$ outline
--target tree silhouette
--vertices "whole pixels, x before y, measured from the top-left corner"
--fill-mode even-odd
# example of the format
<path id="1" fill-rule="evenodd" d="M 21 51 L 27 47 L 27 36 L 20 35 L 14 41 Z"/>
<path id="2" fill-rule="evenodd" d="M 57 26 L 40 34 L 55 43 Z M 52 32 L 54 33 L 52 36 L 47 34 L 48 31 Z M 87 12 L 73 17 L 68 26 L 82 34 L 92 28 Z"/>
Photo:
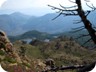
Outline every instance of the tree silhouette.
<path id="1" fill-rule="evenodd" d="M 90 41 L 91 39 L 94 43 L 95 45 L 96 43 L 96 32 L 93 26 L 92 25 L 92 24 L 87 18 L 89 14 L 93 11 L 95 11 L 96 8 L 92 5 L 93 6 L 90 6 L 87 4 L 88 0 L 85 0 L 87 6 L 93 10 L 89 10 L 85 11 L 83 10 L 81 0 L 75 0 L 75 2 L 68 0 L 71 2 L 75 4 L 75 6 L 67 7 L 63 7 L 65 6 L 60 5 L 61 8 L 55 7 L 56 6 L 47 5 L 50 7 L 54 10 L 60 10 L 58 11 L 59 15 L 54 18 L 53 20 L 60 16 L 60 15 L 71 16 L 71 15 L 74 16 L 78 16 L 82 19 L 76 23 L 80 23 L 83 22 L 84 26 L 82 26 L 76 29 L 79 29 L 76 31 L 79 31 L 85 29 L 87 30 L 89 34 L 87 35 L 79 36 L 81 37 L 90 35 L 88 36 L 92 37 L 84 43 L 86 43 Z M 91 64 L 86 66 L 82 69 L 77 72 L 86 72 L 87 70 L 91 70 L 95 65 L 96 62 L 94 62 Z"/>
<path id="2" fill-rule="evenodd" d="M 96 45 L 96 32 L 94 28 L 93 29 L 92 24 L 87 18 L 90 13 L 96 9 L 93 5 L 93 7 L 89 6 L 87 3 L 85 4 L 93 10 L 90 10 L 84 11 L 82 8 L 81 0 L 75 0 L 75 2 L 74 2 L 76 5 L 77 6 L 65 7 L 61 5 L 60 4 L 61 8 L 56 7 L 49 5 L 48 6 L 53 7 L 51 8 L 55 10 L 55 9 L 59 10 L 59 15 L 54 18 L 55 19 L 61 15 L 70 16 L 70 15 L 77 16 L 77 15 L 82 19 L 76 23 L 80 23 L 83 22 L 84 26 L 82 26 L 76 29 L 80 29 L 76 31 L 79 31 L 84 29 L 88 29 L 87 30 L 89 34 L 88 35 L 84 35 L 82 36 L 86 36 L 90 35 L 91 37 L 92 38 L 85 42 L 89 42 L 91 39 Z M 72 2 L 72 1 L 71 0 L 71 2 Z"/>

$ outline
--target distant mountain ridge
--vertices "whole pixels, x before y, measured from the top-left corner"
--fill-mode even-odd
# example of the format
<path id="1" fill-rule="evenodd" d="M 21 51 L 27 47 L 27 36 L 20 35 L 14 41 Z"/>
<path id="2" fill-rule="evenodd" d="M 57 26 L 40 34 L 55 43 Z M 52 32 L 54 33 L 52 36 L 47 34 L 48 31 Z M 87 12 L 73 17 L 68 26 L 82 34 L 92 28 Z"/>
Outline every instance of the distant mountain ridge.
<path id="1" fill-rule="evenodd" d="M 9 36 L 9 39 L 13 42 L 17 40 L 30 39 L 32 40 L 33 39 L 43 40 L 47 39 L 51 39 L 55 36 L 53 34 L 49 34 L 45 32 L 41 32 L 34 30 L 26 32 L 25 33 L 20 35 L 14 36 Z"/>
<path id="2" fill-rule="evenodd" d="M 59 32 L 70 31 L 73 26 L 74 28 L 74 25 L 71 24 L 73 24 L 73 20 L 76 18 L 79 18 L 77 17 L 65 17 L 61 16 L 56 19 L 57 20 L 52 20 L 53 18 L 57 16 L 57 14 L 46 14 L 46 15 L 39 17 L 38 17 L 34 19 L 30 19 L 23 27 L 23 29 L 26 29 L 28 31 L 33 30 L 37 30 L 43 32 L 54 33 Z M 79 24 L 79 26 L 80 26 L 80 25 Z M 77 26 L 75 26 L 75 27 L 76 27 Z"/>
<path id="3" fill-rule="evenodd" d="M 55 39 L 59 37 L 63 37 L 61 36 L 67 37 L 74 40 L 82 46 L 86 47 L 90 49 L 93 49 L 95 45 L 94 44 L 93 42 L 89 42 L 85 44 L 84 44 L 89 38 L 90 40 L 90 36 L 78 38 L 82 35 L 87 34 L 89 33 L 85 30 L 81 31 L 80 31 L 76 33 L 65 32 L 50 34 L 45 32 L 35 31 L 37 30 L 32 30 L 27 32 L 26 32 L 20 35 L 14 36 L 9 36 L 9 38 L 11 41 L 12 42 L 19 40 L 25 41 L 29 43 L 29 41 L 31 41 L 35 39 L 37 40 L 44 41 L 49 41 Z"/>
<path id="4" fill-rule="evenodd" d="M 73 28 L 74 28 L 84 25 L 81 23 L 82 24 L 77 24 L 73 25 L 75 21 L 75 20 L 79 20 L 81 19 L 77 16 L 65 16 L 67 17 L 61 16 L 59 17 L 54 20 L 51 20 L 57 16 L 57 14 L 55 13 L 46 14 L 46 15 L 38 17 L 26 15 L 23 14 L 18 12 L 14 12 L 16 13 L 13 13 L 9 15 L 5 14 L 6 15 L 0 15 L 0 29 L 4 30 L 8 35 L 19 35 L 24 33 L 28 31 L 35 30 L 42 32 L 53 33 L 64 32 L 69 31 Z M 95 19 L 94 15 L 95 17 L 95 12 L 93 12 L 88 16 L 88 20 L 89 18 L 94 25 L 96 22 L 95 23 Z"/>
<path id="5" fill-rule="evenodd" d="M 25 24 L 29 18 L 31 16 L 28 16 L 17 12 L 9 15 L 6 14 L 0 15 L 0 29 L 5 31 L 8 35 L 12 35 L 21 34 L 21 32 L 23 32 L 22 28 L 21 28 L 23 24 Z"/>

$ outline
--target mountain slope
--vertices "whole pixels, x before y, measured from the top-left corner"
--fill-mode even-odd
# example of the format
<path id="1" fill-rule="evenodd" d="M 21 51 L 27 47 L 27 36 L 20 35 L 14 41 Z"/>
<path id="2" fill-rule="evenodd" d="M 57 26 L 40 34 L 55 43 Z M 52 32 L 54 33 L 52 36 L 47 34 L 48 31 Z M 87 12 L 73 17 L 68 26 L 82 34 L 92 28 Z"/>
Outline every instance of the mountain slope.
<path id="1" fill-rule="evenodd" d="M 0 29 L 6 31 L 8 33 L 6 34 L 11 34 L 13 29 L 17 28 L 14 26 L 13 18 L 12 20 L 11 16 L 7 15 L 0 15 Z"/>
<path id="2" fill-rule="evenodd" d="M 14 67 L 16 70 L 16 72 L 19 68 L 20 72 L 24 72 L 21 70 L 27 71 L 25 72 L 29 72 L 31 70 L 33 72 L 40 71 L 40 72 L 44 69 L 46 69 L 46 59 L 50 58 L 54 60 L 54 64 L 55 66 L 59 66 L 64 65 L 64 66 L 79 65 L 79 64 L 82 65 L 82 64 L 84 65 L 89 64 L 94 61 L 96 60 L 96 51 L 94 50 L 89 50 L 81 46 L 75 41 L 74 42 L 73 38 L 69 38 L 65 36 L 59 36 L 59 37 L 52 40 L 48 42 L 41 41 L 37 40 L 36 39 L 31 42 L 29 43 L 31 44 L 27 44 L 22 41 L 18 40 L 20 41 L 16 41 L 13 43 L 14 47 L 13 50 L 16 56 L 13 57 L 16 57 L 16 61 L 15 58 L 11 57 L 10 52 L 8 57 L 8 55 L 4 50 L 0 50 L 0 61 L 1 61 L 4 68 L 10 72 L 14 72 Z M 35 35 L 39 34 L 43 34 L 45 33 L 36 32 L 38 31 L 33 31 L 32 35 L 33 33 Z M 71 70 L 68 72 L 77 72 L 75 71 Z M 26 32 L 29 34 L 31 33 Z"/>
<path id="3" fill-rule="evenodd" d="M 7 32 L 8 35 L 18 35 L 28 31 L 35 30 L 42 32 L 53 33 L 62 32 L 69 31 L 73 28 L 79 27 L 84 25 L 82 24 L 84 23 L 78 24 L 73 25 L 75 21 L 76 23 L 76 21 L 79 22 L 77 21 L 81 19 L 77 16 L 68 16 L 64 17 L 63 15 L 61 16 L 60 16 L 54 20 L 51 20 L 57 16 L 57 14 L 55 13 L 47 14 L 43 16 L 37 17 L 26 15 L 25 15 L 21 13 L 15 12 L 15 13 L 8 15 L 0 15 L 0 19 L 1 23 L 0 25 L 1 25 L 0 29 L 1 29 Z M 93 27 L 95 24 L 95 12 L 92 12 L 88 17 L 88 18 L 92 23 L 93 25 L 94 23 Z"/>
<path id="4" fill-rule="evenodd" d="M 12 35 L 21 34 L 23 32 L 22 25 L 24 25 L 29 18 L 31 16 L 24 15 L 20 13 L 12 13 L 14 14 L 6 15 L 8 14 L 0 15 L 0 29 L 5 31 L 8 35 Z"/>
<path id="5" fill-rule="evenodd" d="M 28 39 L 32 39 L 30 40 L 34 39 L 43 40 L 48 39 L 52 39 L 53 37 L 53 35 L 43 32 L 35 31 L 37 30 L 33 30 L 31 31 L 25 32 L 25 33 L 20 35 L 14 36 L 9 36 L 10 40 L 13 42 L 17 40 Z"/>
<path id="6" fill-rule="evenodd" d="M 94 50 L 93 51 L 91 50 L 86 49 L 78 44 L 77 42 L 70 38 L 69 38 L 62 36 L 60 37 L 59 37 L 55 39 L 50 41 L 51 42 L 47 42 L 37 41 L 39 40 L 35 41 L 37 40 L 31 42 L 30 44 L 33 46 L 34 46 L 40 49 L 40 50 L 42 54 L 45 59 L 50 58 L 51 58 L 56 62 L 56 66 L 67 65 L 81 64 L 85 64 L 90 63 L 94 61 L 95 61 L 96 57 L 96 54 Z M 30 55 L 32 55 L 31 50 L 30 51 Z"/>
<path id="7" fill-rule="evenodd" d="M 18 24 L 25 24 L 27 21 L 31 16 L 22 14 L 23 13 L 16 12 L 11 14 L 10 15 L 16 24 L 20 23 Z M 16 22 L 17 22 L 17 23 L 16 23 Z"/>
<path id="8" fill-rule="evenodd" d="M 23 29 L 26 29 L 27 31 L 30 31 L 30 30 L 37 30 L 42 32 L 48 32 L 48 33 L 64 32 L 64 31 L 70 31 L 72 27 L 75 27 L 79 25 L 75 25 L 75 26 L 73 25 L 73 20 L 78 19 L 78 17 L 70 16 L 70 17 L 63 17 L 63 16 L 58 17 L 56 20 L 51 20 L 58 15 L 57 14 L 46 14 L 47 15 L 41 16 L 41 17 L 37 17 L 38 18 L 32 19 L 30 18 L 29 21 L 23 26 Z M 80 26 L 80 25 L 79 26 Z"/>

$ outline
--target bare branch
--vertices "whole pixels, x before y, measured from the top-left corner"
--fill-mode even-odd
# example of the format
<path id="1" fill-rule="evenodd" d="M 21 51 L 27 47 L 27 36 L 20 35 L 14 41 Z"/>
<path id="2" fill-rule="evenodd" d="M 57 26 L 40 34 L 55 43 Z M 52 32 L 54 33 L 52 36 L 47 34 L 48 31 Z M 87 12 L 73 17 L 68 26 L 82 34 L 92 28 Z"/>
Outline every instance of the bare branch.
<path id="1" fill-rule="evenodd" d="M 90 8 L 94 10 L 96 9 L 92 3 L 92 6 L 88 5 L 88 3 L 85 4 Z"/>
<path id="2" fill-rule="evenodd" d="M 93 63 L 86 66 L 82 69 L 78 69 L 80 70 L 77 72 L 87 72 L 92 70 L 95 66 L 96 62 L 93 62 Z"/>
<path id="3" fill-rule="evenodd" d="M 78 15 L 78 14 L 66 13 L 62 13 L 63 15 L 68 16 L 74 16 Z"/>
<path id="4" fill-rule="evenodd" d="M 72 3 L 76 3 L 72 1 L 70 0 L 68 0 Z"/>
<path id="5" fill-rule="evenodd" d="M 56 9 L 62 11 L 63 11 L 63 9 L 56 7 L 49 5 L 47 6 L 51 7 L 54 11 Z"/>
<path id="6" fill-rule="evenodd" d="M 55 12 L 57 13 L 61 13 L 63 12 L 59 10 L 57 11 Z"/>
<path id="7" fill-rule="evenodd" d="M 48 5 L 50 7 L 54 9 L 55 10 L 56 9 L 62 11 L 77 11 L 77 9 L 69 10 L 65 10 L 54 6 Z"/>
<path id="8" fill-rule="evenodd" d="M 80 21 L 76 20 L 74 21 L 78 21 L 73 23 L 76 24 L 83 22 L 81 21 L 83 20 L 78 20 Z"/>
<path id="9" fill-rule="evenodd" d="M 96 9 L 96 8 L 92 3 L 92 5 L 94 9 L 95 11 Z"/>
<path id="10" fill-rule="evenodd" d="M 66 10 L 66 7 L 65 7 L 60 4 L 59 4 L 62 8 Z"/>
<path id="11" fill-rule="evenodd" d="M 62 13 L 63 12 L 59 13 L 59 16 L 58 14 L 55 18 L 51 19 L 54 20 L 59 17 Z"/>
<path id="12" fill-rule="evenodd" d="M 52 7 L 53 11 L 54 10 L 56 9 L 60 11 L 58 11 L 59 15 L 58 14 L 55 18 L 51 19 L 54 20 L 60 16 L 61 14 L 66 16 L 75 15 L 73 16 L 77 15 L 79 15 L 74 12 L 75 11 L 77 10 L 75 9 L 71 10 L 67 10 L 66 7 L 61 6 L 63 5 L 60 5 L 63 9 L 49 5 L 47 6 Z M 71 13 L 66 13 L 68 12 L 70 12 Z M 70 8 L 71 8 L 71 7 L 70 6 Z M 66 12 L 66 11 L 67 11 L 67 12 Z"/>
<path id="13" fill-rule="evenodd" d="M 63 66 L 59 69 L 61 70 L 70 69 L 76 69 L 86 67 L 83 65 L 76 65 L 72 66 Z"/>
<path id="14" fill-rule="evenodd" d="M 91 49 L 92 51 L 95 47 L 96 49 L 96 45 L 93 45 L 92 49 Z"/>
<path id="15" fill-rule="evenodd" d="M 65 8 L 70 9 L 68 8 L 73 8 L 77 7 L 77 5 L 68 7 L 65 7 L 59 4 L 61 7 L 65 9 Z"/>
<path id="16" fill-rule="evenodd" d="M 71 31 L 71 33 L 75 33 L 85 29 L 86 28 L 82 28 L 74 31 Z"/>
<path id="17" fill-rule="evenodd" d="M 90 0 L 85 0 L 86 2 L 90 2 Z"/>
<path id="18" fill-rule="evenodd" d="M 88 11 L 84 14 L 86 14 L 86 18 L 91 12 L 92 11 Z"/>
<path id="19" fill-rule="evenodd" d="M 52 68 L 48 69 L 44 71 L 41 72 L 55 71 L 64 70 L 73 69 L 71 70 L 76 69 L 84 68 L 86 66 L 82 65 L 75 65 L 73 66 L 64 66 Z"/>
<path id="20" fill-rule="evenodd" d="M 65 16 L 70 16 L 70 15 L 73 15 L 73 16 L 79 15 L 81 19 L 81 21 L 76 23 L 81 23 L 81 21 L 84 23 L 84 26 L 87 30 L 90 35 L 92 40 L 94 41 L 94 43 L 96 43 L 96 32 L 95 29 L 92 27 L 92 23 L 87 19 L 87 17 L 89 15 L 90 11 L 87 11 L 86 13 L 83 10 L 82 8 L 81 0 L 75 0 L 76 2 L 75 2 L 77 5 L 76 7 L 77 7 L 77 9 L 70 9 L 70 8 L 73 8 L 74 6 L 73 7 L 69 7 L 68 8 L 61 5 L 60 5 L 62 8 L 54 7 L 55 6 L 47 5 L 50 6 L 51 8 L 59 10 L 59 11 L 62 11 L 62 13 L 61 12 L 59 16 L 62 14 L 62 15 L 65 15 Z M 94 10 L 96 9 L 92 4 L 92 7 L 88 5 L 88 4 L 86 3 L 87 6 Z M 74 32 L 77 32 L 84 29 L 84 28 L 81 29 Z M 62 8 L 64 8 L 62 9 Z M 78 12 L 76 13 L 76 12 Z M 58 16 L 56 18 L 58 17 Z M 87 0 L 86 1 L 87 1 Z"/>
<path id="21" fill-rule="evenodd" d="M 71 28 L 74 30 L 82 28 L 84 28 L 84 26 L 80 26 L 80 27 L 75 28 Z"/>
<path id="22" fill-rule="evenodd" d="M 82 46 L 83 46 L 92 40 L 91 38 L 89 39 L 85 42 L 84 42 Z"/>
<path id="23" fill-rule="evenodd" d="M 90 36 L 89 34 L 86 35 L 82 34 L 82 35 L 74 39 L 78 39 L 83 37 Z"/>

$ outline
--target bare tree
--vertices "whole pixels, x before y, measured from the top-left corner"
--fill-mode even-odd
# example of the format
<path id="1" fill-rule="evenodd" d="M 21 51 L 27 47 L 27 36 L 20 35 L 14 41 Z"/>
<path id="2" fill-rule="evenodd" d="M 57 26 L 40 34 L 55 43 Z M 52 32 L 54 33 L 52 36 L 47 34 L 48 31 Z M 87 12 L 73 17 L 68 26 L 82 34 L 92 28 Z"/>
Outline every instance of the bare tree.
<path id="1" fill-rule="evenodd" d="M 88 29 L 87 30 L 89 34 L 87 34 L 91 36 L 91 37 L 92 38 L 87 41 L 92 40 L 93 40 L 93 41 L 96 45 L 96 32 L 94 28 L 93 29 L 92 24 L 87 18 L 87 17 L 90 13 L 96 9 L 92 4 L 92 8 L 91 5 L 90 7 L 87 3 L 85 4 L 93 10 L 90 10 L 84 11 L 82 7 L 81 0 L 75 0 L 75 2 L 73 2 L 77 5 L 69 7 L 65 7 L 61 5 L 60 4 L 61 8 L 56 7 L 49 5 L 48 6 L 53 7 L 51 8 L 55 10 L 56 9 L 60 11 L 58 13 L 60 14 L 53 19 L 55 19 L 61 15 L 70 16 L 70 15 L 77 16 L 77 15 L 82 19 L 76 23 L 80 23 L 83 22 L 84 26 L 82 26 L 78 28 L 76 28 L 80 30 L 76 30 L 78 31 L 84 29 Z M 88 35 L 83 35 L 83 36 L 87 36 Z M 72 2 L 72 1 L 71 0 L 71 2 Z M 83 28 L 83 27 L 84 27 L 85 28 Z M 80 28 L 81 29 L 79 29 L 79 28 Z"/>
<path id="2" fill-rule="evenodd" d="M 83 22 L 84 26 L 78 28 L 76 29 L 80 29 L 76 31 L 79 31 L 85 29 L 87 30 L 89 34 L 87 35 L 82 35 L 85 36 L 90 36 L 91 38 L 87 41 L 85 43 L 89 42 L 91 39 L 94 43 L 95 45 L 96 43 L 96 31 L 92 25 L 92 23 L 87 19 L 89 18 L 87 18 L 89 14 L 93 11 L 95 11 L 96 8 L 92 5 L 93 6 L 91 6 L 87 4 L 88 0 L 85 0 L 86 4 L 90 9 L 91 7 L 91 10 L 87 10 L 85 11 L 83 10 L 81 0 L 75 0 L 75 2 L 68 0 L 71 2 L 75 4 L 75 6 L 67 7 L 63 7 L 65 6 L 60 5 L 61 8 L 55 7 L 56 6 L 47 5 L 50 7 L 54 10 L 60 10 L 58 11 L 59 15 L 54 18 L 55 19 L 61 15 L 70 16 L 70 15 L 74 16 L 78 16 L 82 19 L 76 23 L 80 23 Z M 90 68 L 91 70 L 92 66 L 93 68 L 96 62 L 93 62 L 93 63 L 84 67 L 83 69 L 79 70 L 79 72 L 85 72 Z M 80 37 L 82 37 L 81 35 Z"/>

